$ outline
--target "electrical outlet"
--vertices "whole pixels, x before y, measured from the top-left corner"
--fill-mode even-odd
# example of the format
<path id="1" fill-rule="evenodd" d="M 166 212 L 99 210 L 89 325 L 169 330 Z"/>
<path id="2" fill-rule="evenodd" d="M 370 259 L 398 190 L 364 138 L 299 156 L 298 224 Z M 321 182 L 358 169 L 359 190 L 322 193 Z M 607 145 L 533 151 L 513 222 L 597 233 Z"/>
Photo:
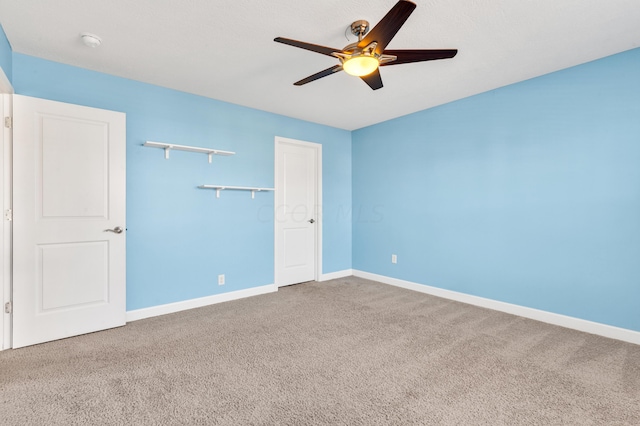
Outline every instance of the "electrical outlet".
<path id="1" fill-rule="evenodd" d="M 219 276 L 218 274 L 218 285 L 224 285 L 225 283 L 225 276 L 224 274 L 220 274 Z"/>
<path id="2" fill-rule="evenodd" d="M 397 264 L 397 256 L 396 254 L 392 254 L 391 258 L 391 262 L 394 264 Z"/>

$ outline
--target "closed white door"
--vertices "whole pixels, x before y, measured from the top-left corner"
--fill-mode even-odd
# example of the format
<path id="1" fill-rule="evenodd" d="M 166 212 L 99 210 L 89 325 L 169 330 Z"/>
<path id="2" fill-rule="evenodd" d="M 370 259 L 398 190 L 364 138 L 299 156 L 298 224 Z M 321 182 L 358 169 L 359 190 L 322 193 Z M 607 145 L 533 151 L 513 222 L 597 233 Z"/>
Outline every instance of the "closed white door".
<path id="1" fill-rule="evenodd" d="M 13 348 L 20 347 L 124 325 L 126 309 L 125 260 L 125 151 L 126 145 L 125 114 L 116 112 L 15 95 L 13 104 L 14 118 L 14 167 Z"/>
<path id="2" fill-rule="evenodd" d="M 318 241 L 320 235 L 321 215 L 319 199 L 319 166 L 321 155 L 321 145 L 282 138 L 276 138 L 275 215 L 275 281 L 278 286 L 282 286 L 309 281 L 317 278 L 319 250 Z"/>

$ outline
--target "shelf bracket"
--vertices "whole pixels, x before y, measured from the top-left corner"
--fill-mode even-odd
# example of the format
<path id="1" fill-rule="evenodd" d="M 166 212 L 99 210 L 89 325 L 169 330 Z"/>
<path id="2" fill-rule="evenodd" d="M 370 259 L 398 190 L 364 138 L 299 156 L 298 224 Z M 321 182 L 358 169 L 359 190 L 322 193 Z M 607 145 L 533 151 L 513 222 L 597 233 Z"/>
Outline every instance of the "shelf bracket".
<path id="1" fill-rule="evenodd" d="M 164 153 L 165 159 L 169 160 L 169 155 L 171 148 L 172 147 L 168 146 L 164 148 Z"/>
<path id="2" fill-rule="evenodd" d="M 222 189 L 218 188 L 216 190 L 216 198 L 220 198 L 220 190 Z"/>
<path id="3" fill-rule="evenodd" d="M 208 163 L 211 164 L 212 162 L 214 152 L 213 154 L 213 152 L 209 152 L 208 155 Z"/>

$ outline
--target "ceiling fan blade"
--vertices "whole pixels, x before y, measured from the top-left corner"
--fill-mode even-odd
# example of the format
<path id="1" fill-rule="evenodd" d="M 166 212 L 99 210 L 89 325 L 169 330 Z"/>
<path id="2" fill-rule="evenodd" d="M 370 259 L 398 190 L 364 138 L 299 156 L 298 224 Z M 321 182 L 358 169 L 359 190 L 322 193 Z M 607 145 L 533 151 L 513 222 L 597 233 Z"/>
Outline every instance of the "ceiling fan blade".
<path id="1" fill-rule="evenodd" d="M 358 43 L 357 47 L 362 49 L 373 42 L 377 42 L 375 52 L 380 55 L 385 48 L 396 34 L 411 14 L 416 7 L 415 3 L 405 0 L 400 0 L 364 38 Z"/>
<path id="2" fill-rule="evenodd" d="M 360 78 L 371 87 L 371 89 L 375 90 L 379 89 L 383 87 L 383 85 L 379 69 L 377 69 L 373 72 L 365 76 L 361 76 Z"/>
<path id="3" fill-rule="evenodd" d="M 304 49 L 323 54 L 329 56 L 334 56 L 332 52 L 342 52 L 342 50 L 333 48 L 304 42 L 280 37 L 276 37 L 273 41 L 285 44 Z"/>
<path id="4" fill-rule="evenodd" d="M 342 71 L 342 65 L 337 65 L 330 68 L 324 70 L 305 78 L 294 83 L 294 85 L 299 86 L 309 83 L 316 80 L 333 74 L 337 72 Z"/>
<path id="5" fill-rule="evenodd" d="M 394 65 L 414 62 L 418 62 L 443 59 L 451 58 L 457 55 L 458 49 L 451 49 L 429 50 L 415 49 L 417 50 L 385 50 L 384 55 L 392 55 L 397 57 L 397 59 L 393 61 L 380 64 L 380 66 Z"/>

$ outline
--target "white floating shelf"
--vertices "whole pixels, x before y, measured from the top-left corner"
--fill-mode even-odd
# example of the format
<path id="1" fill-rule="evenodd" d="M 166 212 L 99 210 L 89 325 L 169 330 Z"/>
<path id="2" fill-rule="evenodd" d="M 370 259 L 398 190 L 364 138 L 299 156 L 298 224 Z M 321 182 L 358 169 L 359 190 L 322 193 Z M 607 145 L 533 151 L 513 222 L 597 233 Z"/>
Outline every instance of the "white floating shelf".
<path id="1" fill-rule="evenodd" d="M 164 149 L 165 153 L 165 159 L 169 159 L 169 154 L 170 150 L 178 150 L 192 152 L 203 153 L 208 155 L 208 162 L 212 164 L 212 156 L 214 155 L 227 156 L 234 155 L 235 152 L 219 150 L 215 149 L 173 144 L 160 142 L 146 141 L 143 146 L 159 148 Z"/>
<path id="2" fill-rule="evenodd" d="M 220 199 L 220 190 L 238 190 L 251 191 L 252 200 L 255 196 L 255 192 L 270 191 L 274 191 L 274 188 L 247 187 L 241 186 L 235 186 L 213 185 L 201 185 L 197 188 L 206 189 L 212 189 L 216 190 L 216 197 Z"/>

